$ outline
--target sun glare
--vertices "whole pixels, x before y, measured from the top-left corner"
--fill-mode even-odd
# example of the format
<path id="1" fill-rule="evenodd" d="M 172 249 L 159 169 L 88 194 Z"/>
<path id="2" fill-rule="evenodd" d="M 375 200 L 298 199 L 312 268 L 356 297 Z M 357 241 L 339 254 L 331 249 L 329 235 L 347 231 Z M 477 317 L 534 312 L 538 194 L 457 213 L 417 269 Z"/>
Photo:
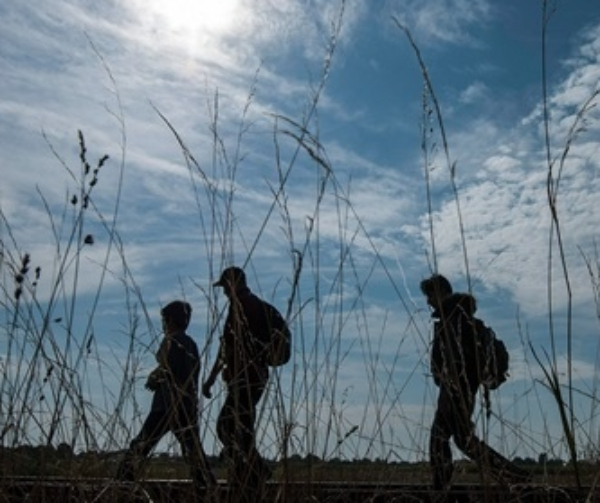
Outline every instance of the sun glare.
<path id="1" fill-rule="evenodd" d="M 218 34 L 227 30 L 232 23 L 238 2 L 238 0 L 149 0 L 143 4 L 145 9 L 150 9 L 155 17 L 168 29 L 185 33 L 193 33 L 199 31 L 204 31 Z"/>

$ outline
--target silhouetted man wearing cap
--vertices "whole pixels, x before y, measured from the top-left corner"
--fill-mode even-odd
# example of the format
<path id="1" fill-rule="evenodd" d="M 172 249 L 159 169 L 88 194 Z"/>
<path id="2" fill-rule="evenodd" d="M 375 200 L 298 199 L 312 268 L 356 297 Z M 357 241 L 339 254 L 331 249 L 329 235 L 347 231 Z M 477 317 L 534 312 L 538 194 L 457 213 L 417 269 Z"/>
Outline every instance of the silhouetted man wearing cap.
<path id="1" fill-rule="evenodd" d="M 229 309 L 220 343 L 219 352 L 211 372 L 203 386 L 203 393 L 207 398 L 211 397 L 211 388 L 220 372 L 227 387 L 227 395 L 217 421 L 217 434 L 224 447 L 223 454 L 228 464 L 228 480 L 233 489 L 229 492 L 235 501 L 260 501 L 260 489 L 264 480 L 270 476 L 270 471 L 256 449 L 255 438 L 255 429 L 256 409 L 265 389 L 269 376 L 269 370 L 266 355 L 270 332 L 265 315 L 263 301 L 251 292 L 247 285 L 245 273 L 239 267 L 231 267 L 224 270 L 219 280 L 214 285 L 222 288 L 229 301 Z"/>
<path id="2" fill-rule="evenodd" d="M 433 310 L 431 316 L 435 321 L 431 357 L 431 370 L 435 383 L 439 388 L 437 406 L 431 430 L 430 443 L 430 462 L 433 474 L 433 487 L 437 492 L 449 489 L 453 472 L 453 463 L 450 442 L 451 437 L 459 449 L 472 459 L 477 462 L 480 468 L 487 468 L 495 478 L 508 482 L 525 482 L 530 476 L 487 445 L 477 437 L 474 424 L 471 419 L 475 405 L 475 398 L 482 381 L 477 362 L 477 335 L 473 322 L 475 312 L 477 308 L 475 299 L 472 295 L 463 293 L 454 293 L 451 284 L 444 276 L 436 274 L 420 283 L 421 290 Z"/>
<path id="3" fill-rule="evenodd" d="M 161 311 L 164 336 L 156 356 L 159 365 L 149 376 L 146 383 L 146 388 L 154 392 L 151 408 L 139 434 L 133 439 L 127 452 L 117 471 L 117 479 L 125 481 L 134 481 L 137 462 L 146 458 L 164 435 L 169 431 L 173 433 L 181 445 L 182 453 L 189 466 L 195 490 L 200 491 L 208 485 L 213 486 L 216 481 L 210 469 L 200 440 L 198 420 L 198 386 L 200 363 L 197 345 L 186 332 L 191 317 L 192 307 L 186 302 L 177 300 L 168 304 Z"/>

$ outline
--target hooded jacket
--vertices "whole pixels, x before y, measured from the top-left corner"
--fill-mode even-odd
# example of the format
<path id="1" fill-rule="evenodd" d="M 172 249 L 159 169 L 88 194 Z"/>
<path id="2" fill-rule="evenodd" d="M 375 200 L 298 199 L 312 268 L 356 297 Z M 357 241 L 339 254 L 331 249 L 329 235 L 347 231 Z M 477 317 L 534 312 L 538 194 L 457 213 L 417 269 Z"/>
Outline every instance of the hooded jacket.
<path id="1" fill-rule="evenodd" d="M 477 308 L 476 301 L 472 295 L 463 293 L 455 293 L 448 296 L 432 314 L 432 318 L 436 320 L 434 326 L 434 335 L 431 354 L 431 369 L 436 385 L 441 386 L 448 386 L 456 390 L 463 390 L 468 387 L 475 394 L 480 382 L 477 366 L 476 343 L 476 333 L 473 319 Z"/>

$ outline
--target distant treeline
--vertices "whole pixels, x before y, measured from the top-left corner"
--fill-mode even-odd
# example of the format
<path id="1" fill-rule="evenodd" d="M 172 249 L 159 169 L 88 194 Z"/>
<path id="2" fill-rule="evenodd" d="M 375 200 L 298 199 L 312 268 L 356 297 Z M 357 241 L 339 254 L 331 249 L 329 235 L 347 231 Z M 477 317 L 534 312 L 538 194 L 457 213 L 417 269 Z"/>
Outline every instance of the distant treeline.
<path id="1" fill-rule="evenodd" d="M 53 476 L 110 477 L 123 453 L 119 452 L 85 451 L 75 453 L 70 445 L 64 443 L 57 446 L 41 446 L 23 445 L 10 448 L 0 446 L 0 472 L 4 476 Z M 293 479 L 305 478 L 324 479 L 338 478 L 345 473 L 353 473 L 360 477 L 381 479 L 388 478 L 394 473 L 428 474 L 428 461 L 419 462 L 377 459 L 358 459 L 352 460 L 336 458 L 324 460 L 314 455 L 301 456 L 296 454 L 291 456 L 287 460 L 269 461 L 277 474 L 283 474 L 286 470 L 293 474 Z M 147 476 L 161 478 L 187 478 L 187 468 L 181 456 L 167 453 L 156 453 L 148 463 Z M 536 471 L 549 470 L 568 470 L 568 463 L 558 458 L 552 458 L 543 452 L 537 459 L 516 457 L 513 461 L 519 465 L 532 468 Z M 220 460 L 214 456 L 209 456 L 209 461 L 218 473 L 222 468 Z M 456 463 L 465 472 L 471 471 L 472 463 L 465 460 Z M 597 469 L 597 462 L 588 462 L 587 465 Z"/>

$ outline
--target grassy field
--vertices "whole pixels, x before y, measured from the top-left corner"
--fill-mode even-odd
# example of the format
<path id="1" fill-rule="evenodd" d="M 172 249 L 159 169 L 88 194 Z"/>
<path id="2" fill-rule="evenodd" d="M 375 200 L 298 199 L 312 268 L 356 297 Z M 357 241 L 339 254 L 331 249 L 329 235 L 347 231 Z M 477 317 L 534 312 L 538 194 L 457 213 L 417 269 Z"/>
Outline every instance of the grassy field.
<path id="1" fill-rule="evenodd" d="M 158 109 L 156 114 L 166 127 L 166 137 L 179 146 L 197 204 L 198 227 L 192 231 L 203 237 L 202 257 L 214 272 L 231 257 L 234 244 L 246 252 L 248 270 L 255 270 L 251 255 L 261 239 L 283 243 L 288 266 L 267 296 L 278 300 L 295 333 L 295 359 L 274 378 L 260 412 L 259 445 L 274 467 L 274 480 L 285 482 L 324 482 L 427 485 L 430 479 L 427 457 L 428 422 L 436 393 L 428 373 L 429 316 L 408 301 L 402 278 L 389 270 L 343 182 L 339 181 L 315 126 L 340 27 L 334 24 L 321 82 L 314 88 L 305 118 L 273 117 L 276 178 L 265 192 L 264 224 L 248 235 L 238 228 L 233 202 L 242 174 L 237 169 L 243 158 L 240 148 L 247 125 L 243 116 L 234 152 L 228 151 L 219 135 L 218 106 L 208 123 L 215 136 L 211 147 L 216 160 L 211 173 L 197 163 L 183 136 Z M 42 480 L 59 477 L 73 482 L 112 476 L 122 451 L 136 432 L 149 404 L 143 385 L 161 332 L 153 321 L 156 292 L 143 291 L 134 272 L 136 257 L 127 254 L 128 234 L 118 226 L 119 186 L 102 186 L 106 168 L 124 171 L 126 162 L 94 151 L 79 131 L 76 160 L 66 159 L 49 149 L 74 188 L 62 201 L 47 200 L 40 190 L 40 205 L 52 240 L 44 250 L 45 266 L 18 243 L 17 233 L 0 208 L 0 304 L 1 310 L 0 339 L 0 492 L 18 476 Z M 518 335 L 530 377 L 525 386 L 495 400 L 493 417 L 486 419 L 483 407 L 475 413 L 478 427 L 510 456 L 521 449 L 551 457 L 549 462 L 520 458 L 519 464 L 532 472 L 536 483 L 550 486 L 595 487 L 599 477 L 598 412 L 598 382 L 575 383 L 571 360 L 558 364 L 557 340 L 570 357 L 574 340 L 570 319 L 556 330 L 550 308 L 548 343 L 536 352 L 524 332 Z M 423 115 L 435 131 L 444 157 L 460 225 L 457 231 L 464 242 L 461 194 L 449 155 L 443 117 L 426 64 L 408 29 L 397 22 L 400 35 L 407 38 L 422 71 L 424 90 Z M 206 328 L 203 368 L 215 351 L 224 303 L 205 284 L 181 286 L 182 296 L 193 295 L 200 325 Z M 557 204 L 561 167 L 598 94 L 583 99 L 562 156 L 549 162 L 547 177 L 553 236 L 561 236 L 560 208 Z M 186 479 L 188 467 L 172 453 L 178 448 L 169 439 L 145 467 L 145 479 Z M 224 478 L 214 426 L 221 396 L 205 404 L 202 431 L 218 477 Z M 296 209 L 286 181 L 294 175 L 314 192 L 314 207 Z M 384 307 L 370 305 L 368 289 L 372 275 L 384 279 L 394 298 Z M 480 472 L 473 464 L 458 459 L 456 483 L 481 483 Z M 600 307 L 600 257 L 585 257 Z M 340 384 L 357 373 L 362 377 L 364 403 L 353 402 L 353 389 Z M 339 233 L 338 240 L 319 234 L 319 221 L 333 219 Z M 546 254 L 561 257 L 565 244 L 559 239 Z M 466 248 L 457 252 L 470 282 Z M 569 267 L 565 266 L 558 281 L 569 290 Z M 434 140 L 424 131 L 423 150 L 431 153 Z M 397 342 L 394 355 L 381 349 L 393 336 Z M 430 194 L 429 167 L 425 159 L 424 194 Z M 326 255 L 337 264 L 333 270 L 323 268 L 320 258 Z M 109 209 L 100 202 L 116 192 L 116 204 Z M 387 326 L 399 311 L 405 326 Z M 352 351 L 361 363 L 346 366 Z M 547 426 L 551 415 L 559 426 L 557 430 Z M 303 216 L 301 234 L 294 210 Z M 317 174 L 307 181 L 307 165 Z M 552 412 L 541 396 L 551 396 Z M 119 285 L 106 295 L 107 282 Z M 358 252 L 353 247 L 359 239 L 364 247 Z M 529 420 L 530 411 L 542 420 Z M 430 257 L 436 258 L 432 238 Z M 225 186 L 216 184 L 215 180 L 228 180 Z M 404 398 L 412 407 L 403 408 Z"/>

